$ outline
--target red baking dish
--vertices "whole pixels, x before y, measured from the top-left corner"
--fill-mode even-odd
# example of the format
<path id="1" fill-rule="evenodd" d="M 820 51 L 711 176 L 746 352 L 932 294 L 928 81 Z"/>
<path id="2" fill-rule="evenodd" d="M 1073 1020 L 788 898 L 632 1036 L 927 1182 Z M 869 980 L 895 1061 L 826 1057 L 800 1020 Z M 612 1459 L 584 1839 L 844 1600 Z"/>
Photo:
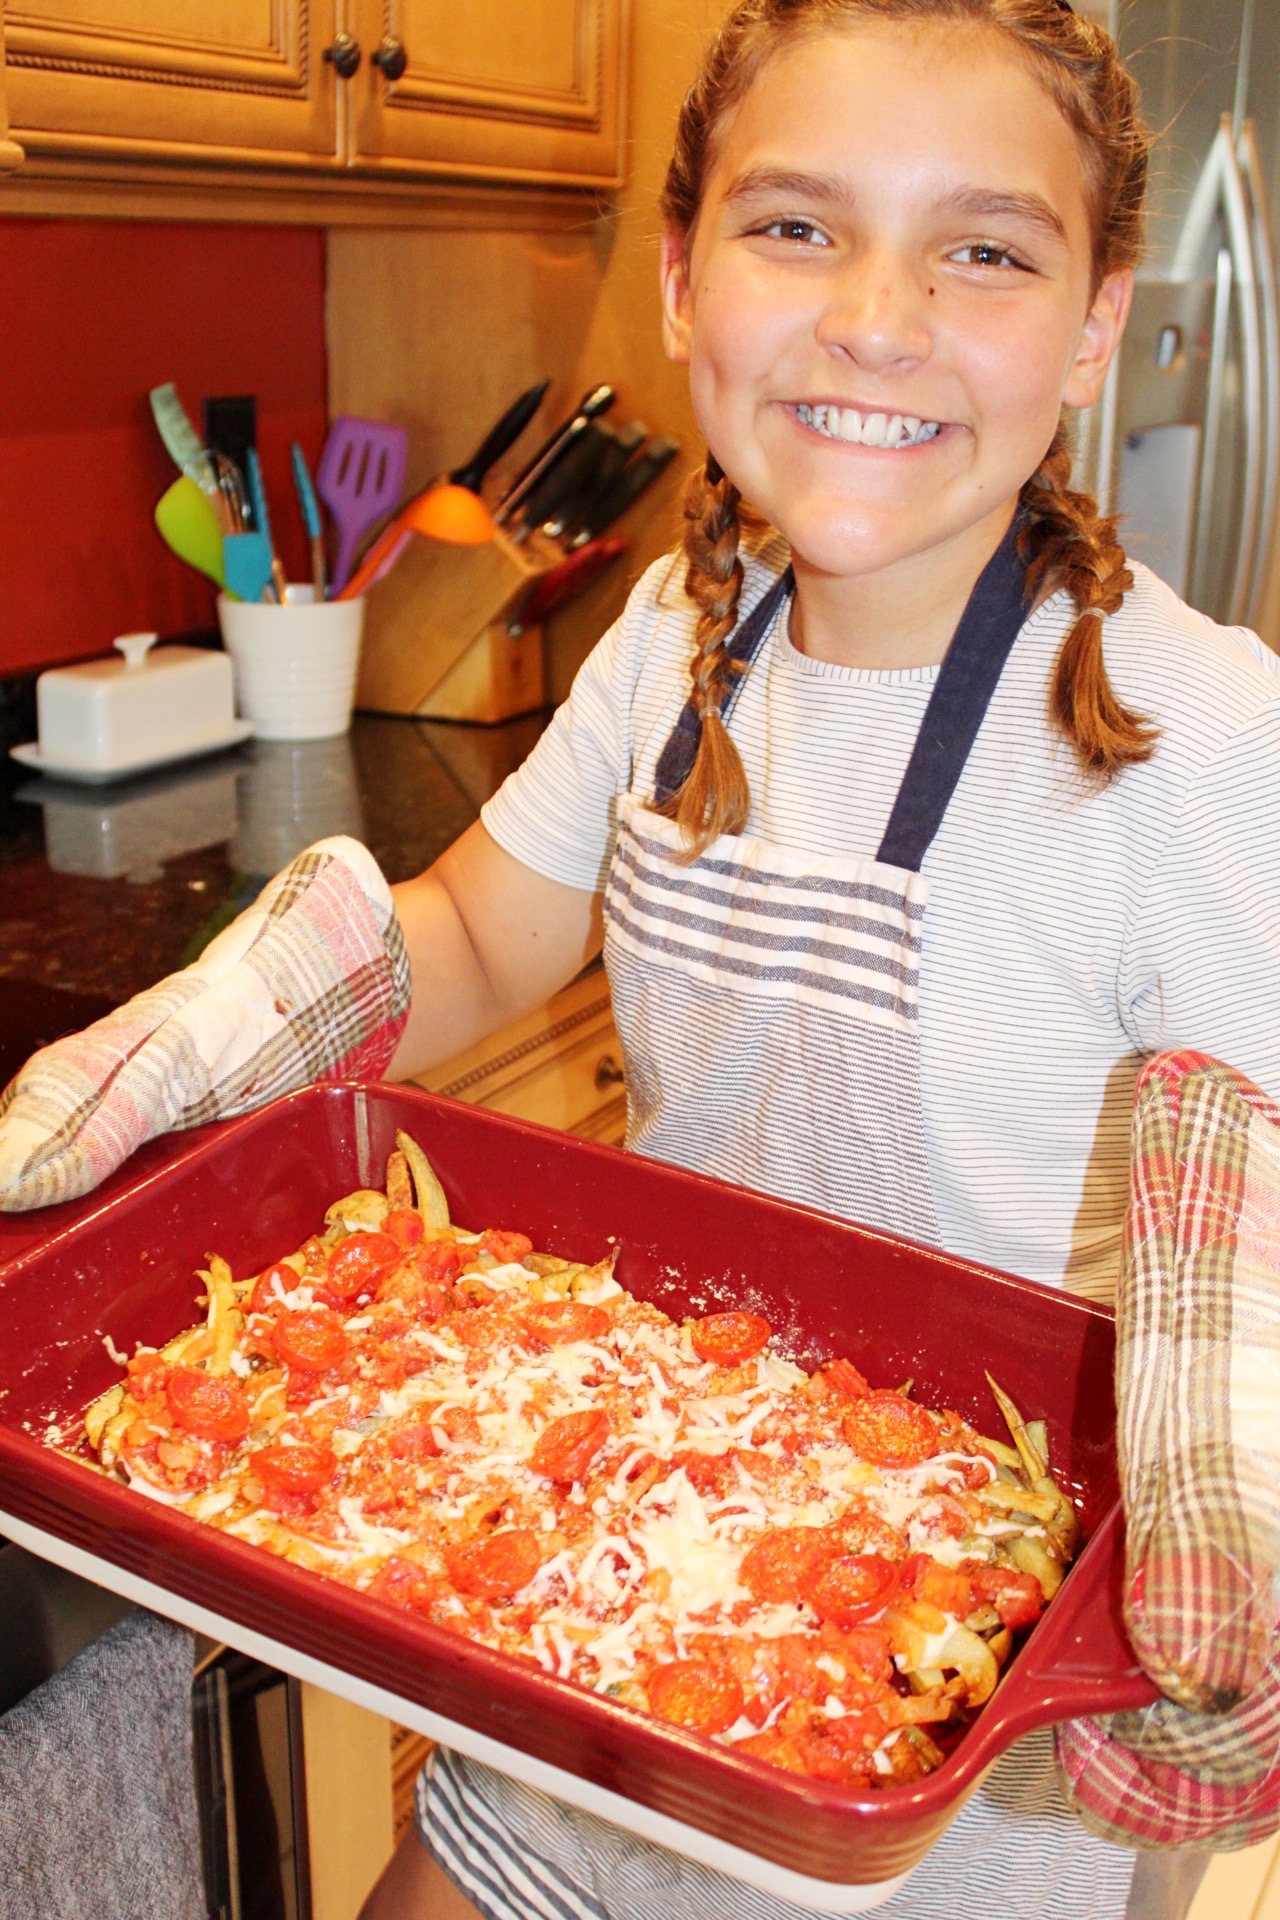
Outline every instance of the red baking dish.
<path id="1" fill-rule="evenodd" d="M 1113 1321 L 1100 1307 L 821 1214 L 417 1091 L 384 1085 L 312 1087 L 186 1142 L 63 1225 L 0 1269 L 0 1532 L 232 1641 L 531 1780 L 801 1903 L 840 1911 L 876 1903 L 922 1857 L 1001 1753 L 1025 1731 L 1082 1714 L 1143 1706 L 1154 1697 L 1122 1635 L 1118 1599 L 1123 1550 L 1114 1454 Z M 243 1276 L 301 1243 L 336 1196 L 381 1181 L 396 1127 L 406 1127 L 430 1154 L 460 1223 L 518 1228 L 549 1252 L 595 1259 L 616 1239 L 621 1283 L 675 1315 L 739 1302 L 766 1314 L 790 1355 L 808 1367 L 840 1352 L 882 1384 L 912 1376 L 925 1403 L 954 1406 L 984 1431 L 999 1430 L 983 1367 L 989 1367 L 1028 1416 L 1047 1419 L 1055 1469 L 1077 1498 L 1088 1543 L 1059 1596 L 1015 1659 L 994 1698 L 939 1771 L 918 1786 L 864 1795 L 769 1768 L 448 1634 L 157 1505 L 49 1450 L 43 1437 L 120 1376 L 103 1345 L 160 1344 L 198 1316 L 193 1269 L 216 1250 Z"/>

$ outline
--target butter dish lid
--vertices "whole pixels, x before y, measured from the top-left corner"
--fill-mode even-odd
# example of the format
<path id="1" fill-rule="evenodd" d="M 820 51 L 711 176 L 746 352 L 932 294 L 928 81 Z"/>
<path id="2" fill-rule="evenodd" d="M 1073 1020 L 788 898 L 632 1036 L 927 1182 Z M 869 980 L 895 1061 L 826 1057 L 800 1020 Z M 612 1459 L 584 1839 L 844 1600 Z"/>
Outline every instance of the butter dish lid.
<path id="1" fill-rule="evenodd" d="M 216 656 L 210 649 L 174 644 L 159 646 L 160 635 L 156 632 L 137 632 L 118 636 L 112 643 L 117 652 L 70 665 L 49 668 L 40 674 L 38 684 L 48 685 L 119 680 L 143 672 L 151 674 L 161 671 L 173 672 L 197 663 L 202 666 Z"/>

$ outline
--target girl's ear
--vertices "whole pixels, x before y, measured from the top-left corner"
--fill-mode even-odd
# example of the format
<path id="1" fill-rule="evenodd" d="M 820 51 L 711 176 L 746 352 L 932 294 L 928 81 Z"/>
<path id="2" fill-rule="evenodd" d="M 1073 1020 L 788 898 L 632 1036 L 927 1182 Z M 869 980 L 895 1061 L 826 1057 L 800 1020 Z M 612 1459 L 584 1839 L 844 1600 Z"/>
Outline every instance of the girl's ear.
<path id="1" fill-rule="evenodd" d="M 1101 395 L 1110 366 L 1121 341 L 1131 306 L 1133 289 L 1133 272 L 1127 269 L 1107 275 L 1098 289 L 1086 320 L 1075 358 L 1064 387 L 1063 402 L 1074 410 L 1091 407 Z"/>
<path id="2" fill-rule="evenodd" d="M 687 235 L 673 226 L 666 226 L 662 235 L 660 272 L 663 344 L 668 357 L 677 364 L 689 364 L 692 325 L 692 299 L 688 276 Z"/>

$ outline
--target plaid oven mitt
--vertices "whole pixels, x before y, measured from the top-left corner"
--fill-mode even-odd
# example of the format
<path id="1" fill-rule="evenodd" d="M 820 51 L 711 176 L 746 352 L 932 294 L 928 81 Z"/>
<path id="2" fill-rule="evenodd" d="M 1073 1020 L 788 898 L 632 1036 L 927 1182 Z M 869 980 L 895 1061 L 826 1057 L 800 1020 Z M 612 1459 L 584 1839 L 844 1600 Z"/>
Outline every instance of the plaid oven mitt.
<path id="1" fill-rule="evenodd" d="M 34 1054 L 0 1097 L 0 1210 L 21 1211 L 70 1199 L 92 1190 L 140 1145 L 159 1134 L 241 1114 L 312 1081 L 382 1074 L 407 1020 L 411 989 L 408 958 L 388 885 L 369 851 L 349 837 L 320 840 L 289 863 L 188 968 L 173 974 L 86 1029 Z"/>
<path id="2" fill-rule="evenodd" d="M 1280 1828 L 1280 1257 L 1280 1109 L 1241 1075 L 1204 1055 L 1180 1051 L 1155 1057 L 1139 1078 L 1135 1107 L 1132 1181 L 1117 1305 L 1120 1470 L 1127 1527 L 1125 1624 L 1142 1667 L 1167 1697 L 1142 1711 L 1074 1723 L 1058 1730 L 1058 1761 L 1069 1800 L 1089 1829 L 1127 1846 L 1240 1848 Z"/>

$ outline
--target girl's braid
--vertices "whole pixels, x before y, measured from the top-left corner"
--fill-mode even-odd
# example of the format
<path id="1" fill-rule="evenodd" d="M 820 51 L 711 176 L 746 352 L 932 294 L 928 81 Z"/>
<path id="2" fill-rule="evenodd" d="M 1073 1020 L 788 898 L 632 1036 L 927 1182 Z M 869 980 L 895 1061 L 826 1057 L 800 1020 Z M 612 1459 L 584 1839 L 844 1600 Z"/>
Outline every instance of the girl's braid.
<path id="1" fill-rule="evenodd" d="M 692 476 L 685 493 L 683 546 L 687 561 L 684 589 L 699 610 L 695 655 L 691 664 L 692 700 L 701 721 L 701 740 L 693 770 L 669 810 L 682 826 L 692 849 L 703 847 L 721 833 L 741 833 L 749 814 L 749 788 L 740 756 L 720 717 L 721 705 L 738 668 L 726 648 L 735 626 L 744 570 L 739 551 L 742 529 L 741 496 L 709 452 L 703 468 Z"/>
<path id="2" fill-rule="evenodd" d="M 1113 518 L 1100 515 L 1093 496 L 1070 488 L 1071 453 L 1065 430 L 1061 425 L 1040 467 L 1022 489 L 1021 502 L 1029 524 L 1023 538 L 1029 600 L 1040 600 L 1047 591 L 1065 588 L 1076 605 L 1079 617 L 1061 645 L 1049 689 L 1049 710 L 1055 724 L 1071 743 L 1081 768 L 1101 781 L 1151 757 L 1159 735 L 1148 719 L 1121 703 L 1108 678 L 1102 643 L 1102 617 L 1117 611 L 1134 581 Z"/>

